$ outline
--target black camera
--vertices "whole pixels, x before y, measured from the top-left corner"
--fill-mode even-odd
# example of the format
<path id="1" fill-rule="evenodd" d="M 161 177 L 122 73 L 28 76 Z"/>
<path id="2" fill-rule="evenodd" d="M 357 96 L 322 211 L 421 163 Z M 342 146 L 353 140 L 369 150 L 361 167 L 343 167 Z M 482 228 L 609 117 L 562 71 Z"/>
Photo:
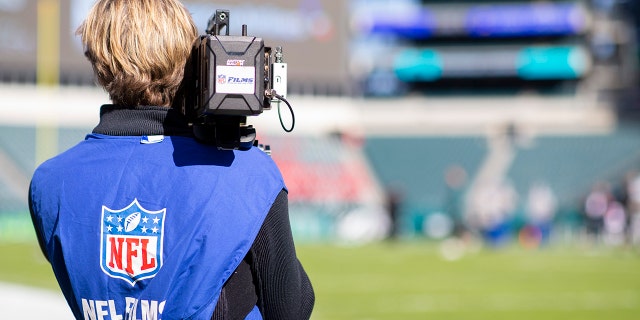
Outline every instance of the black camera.
<path id="1" fill-rule="evenodd" d="M 247 36 L 247 25 L 242 25 L 242 36 L 229 36 L 230 11 L 226 10 L 217 10 L 214 16 L 210 18 L 205 35 L 201 35 L 194 43 L 190 60 L 185 71 L 185 113 L 191 120 L 196 138 L 206 143 L 211 143 L 222 149 L 249 149 L 255 142 L 255 129 L 246 123 L 247 116 L 255 116 L 260 114 L 266 109 L 270 109 L 272 104 L 279 104 L 282 100 L 291 108 L 285 97 L 287 93 L 287 67 L 282 58 L 282 50 L 279 46 L 274 53 L 270 47 L 265 47 L 263 38 Z M 224 28 L 225 34 L 220 34 Z"/>

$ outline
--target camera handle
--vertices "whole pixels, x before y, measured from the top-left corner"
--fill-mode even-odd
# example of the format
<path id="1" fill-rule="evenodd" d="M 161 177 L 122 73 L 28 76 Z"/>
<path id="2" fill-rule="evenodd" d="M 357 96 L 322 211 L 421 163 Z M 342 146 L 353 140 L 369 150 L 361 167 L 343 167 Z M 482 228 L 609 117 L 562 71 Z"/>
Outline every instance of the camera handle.
<path id="1" fill-rule="evenodd" d="M 220 31 L 225 27 L 225 35 L 229 37 L 230 14 L 230 10 L 216 10 L 215 15 L 209 19 L 208 24 L 206 29 L 206 33 L 212 35 L 220 35 Z"/>

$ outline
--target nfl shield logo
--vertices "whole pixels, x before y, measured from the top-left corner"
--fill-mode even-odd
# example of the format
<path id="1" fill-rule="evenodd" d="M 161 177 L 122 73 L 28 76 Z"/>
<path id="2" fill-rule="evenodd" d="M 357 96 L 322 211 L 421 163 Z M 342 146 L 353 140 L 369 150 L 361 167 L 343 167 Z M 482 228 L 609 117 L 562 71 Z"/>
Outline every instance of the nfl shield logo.
<path id="1" fill-rule="evenodd" d="M 163 233 L 166 208 L 158 211 L 150 211 L 143 208 L 136 199 L 124 209 L 114 210 L 102 205 L 101 269 L 109 276 L 122 279 L 128 282 L 133 286 L 137 281 L 155 276 L 162 265 Z"/>
<path id="2" fill-rule="evenodd" d="M 218 80 L 218 84 L 225 84 L 226 82 L 226 76 L 224 75 L 219 75 L 217 76 Z"/>

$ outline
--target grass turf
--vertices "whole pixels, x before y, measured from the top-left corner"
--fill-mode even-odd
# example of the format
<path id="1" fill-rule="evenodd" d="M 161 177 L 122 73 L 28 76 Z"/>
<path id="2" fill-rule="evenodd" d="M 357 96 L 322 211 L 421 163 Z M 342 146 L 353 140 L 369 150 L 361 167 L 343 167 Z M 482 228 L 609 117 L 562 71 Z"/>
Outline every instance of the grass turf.
<path id="1" fill-rule="evenodd" d="M 328 245 L 299 245 L 298 250 L 299 257 L 312 280 L 316 294 L 316 305 L 312 319 L 318 320 L 361 319 L 550 319 L 638 319 L 640 312 L 640 255 L 628 250 L 585 250 L 578 248 L 550 248 L 534 251 L 526 251 L 514 247 L 497 250 L 482 249 L 454 261 L 443 259 L 438 246 L 431 243 L 409 242 L 405 243 L 384 243 L 355 247 Z M 51 270 L 35 244 L 0 244 L 0 281 L 20 283 L 57 290 Z"/>
<path id="2" fill-rule="evenodd" d="M 299 256 L 312 279 L 317 297 L 314 319 L 574 319 L 637 319 L 640 315 L 640 256 L 634 253 L 614 250 L 585 251 L 567 248 L 526 251 L 516 248 L 497 250 L 481 250 L 455 261 L 442 259 L 438 246 L 424 243 L 384 243 L 355 248 L 326 246 L 301 247 Z"/>
<path id="3" fill-rule="evenodd" d="M 0 277 L 0 281 L 5 282 L 21 284 L 55 290 L 59 291 L 58 286 L 50 266 L 44 257 L 37 244 L 35 243 L 0 243 Z"/>

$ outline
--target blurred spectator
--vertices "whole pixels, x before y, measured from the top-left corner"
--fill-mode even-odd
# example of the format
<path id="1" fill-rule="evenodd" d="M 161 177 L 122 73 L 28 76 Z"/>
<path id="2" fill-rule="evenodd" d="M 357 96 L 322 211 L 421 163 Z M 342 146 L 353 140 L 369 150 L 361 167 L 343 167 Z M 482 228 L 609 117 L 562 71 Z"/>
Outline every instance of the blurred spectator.
<path id="1" fill-rule="evenodd" d="M 465 236 L 468 230 L 465 224 L 463 213 L 464 201 L 464 190 L 467 180 L 467 173 L 465 169 L 458 165 L 452 165 L 446 169 L 445 174 L 446 193 L 444 207 L 445 212 L 453 221 L 453 236 L 460 238 Z"/>
<path id="2" fill-rule="evenodd" d="M 618 200 L 613 199 L 609 202 L 603 221 L 604 232 L 603 237 L 605 244 L 612 245 L 622 245 L 624 242 L 627 220 L 624 206 Z"/>
<path id="3" fill-rule="evenodd" d="M 632 213 L 631 216 L 629 227 L 630 231 L 630 241 L 632 246 L 640 248 L 640 214 L 638 213 Z"/>
<path id="4" fill-rule="evenodd" d="M 390 225 L 388 239 L 393 240 L 397 239 L 400 234 L 399 217 L 399 208 L 403 200 L 403 194 L 400 188 L 391 186 L 386 191 L 386 202 L 385 204 L 387 213 L 389 217 L 389 221 Z"/>
<path id="5" fill-rule="evenodd" d="M 486 242 L 493 246 L 498 246 L 503 244 L 508 240 L 509 232 L 509 221 L 515 210 L 518 200 L 518 196 L 514 188 L 510 182 L 499 179 L 495 179 L 486 182 L 480 189 L 473 207 L 476 217 L 477 226 L 482 234 Z"/>
<path id="6" fill-rule="evenodd" d="M 538 244 L 546 243 L 549 239 L 554 218 L 557 211 L 558 201 L 553 191 L 548 184 L 541 182 L 533 184 L 528 191 L 526 207 L 526 211 L 528 227 L 533 228 L 535 234 L 539 235 Z"/>
<path id="7" fill-rule="evenodd" d="M 627 224 L 628 240 L 630 244 L 635 246 L 640 245 L 640 174 L 637 172 L 631 172 L 627 174 L 626 185 L 626 193 L 627 195 L 626 200 Z"/>
<path id="8" fill-rule="evenodd" d="M 610 200 L 612 197 L 610 187 L 609 185 L 603 182 L 597 182 L 592 188 L 586 199 L 584 204 L 585 224 L 587 236 L 590 241 L 597 243 L 601 241 L 601 239 L 604 221 L 604 217 L 607 211 Z"/>

